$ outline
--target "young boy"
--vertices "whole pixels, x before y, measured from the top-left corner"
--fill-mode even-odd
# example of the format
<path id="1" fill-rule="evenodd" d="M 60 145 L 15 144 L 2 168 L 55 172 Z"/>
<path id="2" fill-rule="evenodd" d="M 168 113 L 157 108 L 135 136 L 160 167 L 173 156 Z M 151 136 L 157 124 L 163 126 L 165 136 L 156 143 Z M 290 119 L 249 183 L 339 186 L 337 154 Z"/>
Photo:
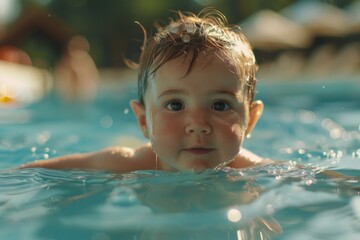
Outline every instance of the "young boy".
<path id="1" fill-rule="evenodd" d="M 142 54 L 138 65 L 139 69 L 138 87 L 139 101 L 133 100 L 130 104 L 143 134 L 150 142 L 136 149 L 121 147 L 112 147 L 97 152 L 77 154 L 29 163 L 20 167 L 40 167 L 58 169 L 92 169 L 125 172 L 137 170 L 189 170 L 218 169 L 225 166 L 236 168 L 242 168 L 270 162 L 259 157 L 241 147 L 244 139 L 251 132 L 263 112 L 263 102 L 254 100 L 256 80 L 255 75 L 257 66 L 253 52 L 246 38 L 238 29 L 227 27 L 225 16 L 214 10 L 206 10 L 197 15 L 178 12 L 178 20 L 170 22 L 168 26 L 158 29 L 158 33 L 147 41 L 146 34 Z"/>

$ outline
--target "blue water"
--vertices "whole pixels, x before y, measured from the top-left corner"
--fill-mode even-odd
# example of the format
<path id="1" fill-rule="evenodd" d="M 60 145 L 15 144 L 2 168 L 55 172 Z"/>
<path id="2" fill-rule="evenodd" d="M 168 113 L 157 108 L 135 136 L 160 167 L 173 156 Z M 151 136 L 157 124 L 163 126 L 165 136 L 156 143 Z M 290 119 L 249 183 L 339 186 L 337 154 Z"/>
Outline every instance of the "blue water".
<path id="1" fill-rule="evenodd" d="M 136 96 L 135 85 L 103 87 L 96 103 L 86 105 L 61 103 L 53 96 L 41 102 L 17 109 L 0 109 L 0 239 L 91 239 L 95 240 L 122 239 L 322 239 L 360 239 L 360 82 L 343 80 L 330 82 L 281 83 L 259 83 L 257 98 L 264 100 L 266 106 L 263 117 L 245 146 L 260 155 L 283 161 L 282 165 L 272 165 L 260 168 L 211 170 L 200 173 L 177 173 L 153 171 L 141 171 L 124 174 L 78 171 L 59 171 L 43 169 L 14 170 L 20 164 L 40 158 L 48 158 L 76 152 L 92 151 L 111 145 L 121 144 L 136 145 L 144 141 L 129 109 L 128 100 Z M 335 171 L 343 175 L 324 175 L 324 169 Z"/>

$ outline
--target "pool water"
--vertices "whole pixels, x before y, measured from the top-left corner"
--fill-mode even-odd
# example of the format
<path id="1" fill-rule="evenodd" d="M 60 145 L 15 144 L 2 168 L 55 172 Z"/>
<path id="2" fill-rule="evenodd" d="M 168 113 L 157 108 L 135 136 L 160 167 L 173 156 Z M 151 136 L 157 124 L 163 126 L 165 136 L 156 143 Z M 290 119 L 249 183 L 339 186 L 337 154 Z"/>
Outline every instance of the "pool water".
<path id="1" fill-rule="evenodd" d="M 360 83 L 356 80 L 345 81 L 292 83 L 259 83 L 257 98 L 265 102 L 266 107 L 262 118 L 245 146 L 260 155 L 283 161 L 282 164 L 246 169 L 233 169 L 211 170 L 198 173 L 180 173 L 153 171 L 139 171 L 123 174 L 83 171 L 60 171 L 44 169 L 14 169 L 20 164 L 41 158 L 48 158 L 76 152 L 92 151 L 111 145 L 119 144 L 133 146 L 145 141 L 137 127 L 128 104 L 129 99 L 136 97 L 136 87 L 131 84 L 124 86 L 111 85 L 102 89 L 96 102 L 92 104 L 69 104 L 60 102 L 53 96 L 35 104 L 17 109 L 0 109 L 0 225 L 0 239 L 91 239 L 95 240 L 122 239 L 302 239 L 360 239 Z M 325 168 L 334 172 L 324 173 Z"/>

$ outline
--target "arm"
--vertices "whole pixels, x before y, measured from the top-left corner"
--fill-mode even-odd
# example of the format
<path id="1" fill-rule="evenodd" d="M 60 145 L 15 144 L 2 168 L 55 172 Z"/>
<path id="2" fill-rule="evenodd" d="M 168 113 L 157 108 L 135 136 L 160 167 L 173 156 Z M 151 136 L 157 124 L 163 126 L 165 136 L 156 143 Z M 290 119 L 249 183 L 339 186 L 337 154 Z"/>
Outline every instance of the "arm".
<path id="1" fill-rule="evenodd" d="M 22 165 L 18 168 L 34 168 L 38 167 L 42 168 L 59 169 L 71 169 L 104 170 L 120 172 L 127 172 L 146 169 L 155 169 L 155 156 L 149 143 L 136 149 L 121 147 L 111 147 L 95 152 L 70 155 L 55 158 L 47 160 L 39 160 Z"/>

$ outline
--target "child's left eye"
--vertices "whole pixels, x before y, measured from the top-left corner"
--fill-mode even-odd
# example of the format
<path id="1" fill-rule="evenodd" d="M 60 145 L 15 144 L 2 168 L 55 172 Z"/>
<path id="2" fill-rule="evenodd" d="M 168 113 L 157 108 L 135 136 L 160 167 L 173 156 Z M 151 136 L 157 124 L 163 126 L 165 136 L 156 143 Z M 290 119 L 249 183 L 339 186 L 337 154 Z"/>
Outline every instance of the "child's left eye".
<path id="1" fill-rule="evenodd" d="M 215 102 L 211 107 L 213 110 L 218 111 L 225 111 L 229 109 L 230 108 L 229 104 L 226 104 L 228 103 L 221 101 L 217 101 L 219 102 Z"/>

